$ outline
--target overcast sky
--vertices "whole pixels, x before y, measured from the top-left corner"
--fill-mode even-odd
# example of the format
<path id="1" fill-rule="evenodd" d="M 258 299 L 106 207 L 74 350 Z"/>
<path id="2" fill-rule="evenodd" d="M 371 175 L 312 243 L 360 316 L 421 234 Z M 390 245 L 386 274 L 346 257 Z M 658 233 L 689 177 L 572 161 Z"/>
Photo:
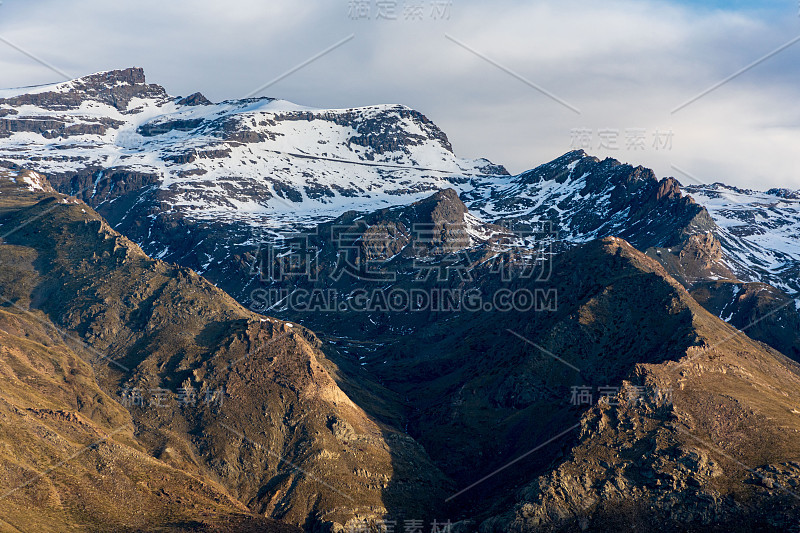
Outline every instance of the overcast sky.
<path id="1" fill-rule="evenodd" d="M 4 0 L 0 11 L 0 65 L 2 88 L 59 81 L 59 74 L 7 44 L 11 43 L 61 72 L 74 76 L 129 66 L 144 66 L 149 82 L 163 84 L 171 94 L 186 95 L 199 90 L 214 101 L 245 96 L 354 34 L 353 38 L 264 89 L 259 95 L 278 97 L 309 106 L 342 108 L 380 103 L 401 103 L 422 111 L 447 133 L 458 156 L 486 157 L 516 173 L 546 162 L 573 148 L 654 168 L 659 176 L 673 175 L 685 183 L 718 181 L 759 189 L 778 186 L 800 189 L 800 42 L 786 46 L 800 35 L 798 0 L 725 1 L 655 0 L 554 1 L 388 0 L 268 0 L 131 0 Z M 750 65 L 783 46 L 787 47 L 741 73 Z"/>

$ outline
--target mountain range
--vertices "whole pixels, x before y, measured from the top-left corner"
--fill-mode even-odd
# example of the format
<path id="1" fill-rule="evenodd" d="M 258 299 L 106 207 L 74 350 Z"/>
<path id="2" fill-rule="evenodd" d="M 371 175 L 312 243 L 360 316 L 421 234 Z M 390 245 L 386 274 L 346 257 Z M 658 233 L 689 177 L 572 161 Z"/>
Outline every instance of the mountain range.
<path id="1" fill-rule="evenodd" d="M 7 531 L 376 531 L 446 522 L 452 531 L 749 531 L 796 528 L 800 483 L 800 283 L 800 190 L 749 191 L 722 184 L 685 184 L 642 167 L 573 151 L 516 176 L 488 160 L 457 158 L 445 133 L 423 114 L 399 104 L 334 110 L 314 109 L 267 97 L 213 103 L 199 93 L 180 98 L 145 80 L 144 71 L 133 67 L 41 87 L 0 90 L 0 220 L 1 450 L 5 495 L 0 494 L 0 526 Z"/>

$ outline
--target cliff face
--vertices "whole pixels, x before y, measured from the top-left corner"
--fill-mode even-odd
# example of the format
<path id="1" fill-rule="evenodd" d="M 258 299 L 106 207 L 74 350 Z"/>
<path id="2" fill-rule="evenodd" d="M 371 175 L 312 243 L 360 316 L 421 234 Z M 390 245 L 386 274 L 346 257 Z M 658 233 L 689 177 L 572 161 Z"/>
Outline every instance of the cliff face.
<path id="1" fill-rule="evenodd" d="M 33 89 L 29 92 L 22 92 L 21 94 L 0 98 L 0 105 L 6 107 L 31 106 L 53 112 L 73 111 L 81 108 L 88 100 L 108 105 L 119 111 L 126 111 L 134 98 L 144 99 L 167 100 L 167 95 L 162 86 L 146 83 L 144 71 L 140 68 L 128 68 L 128 69 L 105 72 L 88 76 L 68 82 L 47 87 Z M 16 117 L 18 113 L 8 113 Z"/>

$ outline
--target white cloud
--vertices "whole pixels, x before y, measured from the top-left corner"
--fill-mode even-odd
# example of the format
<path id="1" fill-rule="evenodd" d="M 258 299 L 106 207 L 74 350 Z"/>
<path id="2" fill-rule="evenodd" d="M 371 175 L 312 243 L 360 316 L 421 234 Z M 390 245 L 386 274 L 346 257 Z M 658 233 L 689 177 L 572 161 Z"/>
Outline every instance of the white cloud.
<path id="1" fill-rule="evenodd" d="M 800 128 L 800 92 L 795 65 L 800 55 L 800 42 L 673 115 L 670 110 L 800 33 L 795 9 L 759 13 L 701 9 L 656 0 L 571 0 L 529 3 L 510 0 L 489 4 L 468 0 L 452 0 L 449 20 L 432 20 L 429 0 L 422 21 L 404 20 L 404 0 L 397 1 L 397 20 L 375 20 L 375 1 L 370 21 L 348 18 L 348 0 L 305 2 L 243 0 L 224 2 L 174 0 L 126 2 L 78 0 L 72 2 L 8 0 L 0 7 L 0 34 L 62 69 L 77 74 L 136 65 L 145 67 L 150 81 L 160 83 L 175 95 L 201 91 L 215 100 L 240 97 L 353 32 L 357 38 L 268 89 L 264 93 L 319 107 L 345 107 L 385 102 L 405 103 L 425 113 L 445 130 L 460 156 L 486 156 L 519 172 L 570 150 L 570 130 L 579 127 L 620 129 L 620 150 L 599 150 L 596 134 L 591 152 L 653 167 L 659 175 L 674 175 L 673 164 L 701 178 L 760 188 L 781 185 L 800 189 Z M 52 82 L 56 75 L 12 49 L 0 45 L 2 86 Z M 580 109 L 580 116 L 444 38 L 446 32 Z M 643 127 L 649 133 L 645 151 L 625 151 L 624 129 Z M 651 144 L 655 129 L 674 131 L 672 151 L 656 151 Z"/>

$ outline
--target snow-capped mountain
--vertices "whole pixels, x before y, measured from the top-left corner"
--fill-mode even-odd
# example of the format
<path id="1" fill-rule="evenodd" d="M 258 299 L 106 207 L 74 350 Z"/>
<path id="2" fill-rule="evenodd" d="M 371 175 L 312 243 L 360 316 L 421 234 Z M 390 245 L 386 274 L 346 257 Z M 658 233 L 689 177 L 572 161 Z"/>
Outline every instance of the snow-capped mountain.
<path id="1" fill-rule="evenodd" d="M 57 190 L 77 196 L 93 206 L 117 228 L 141 245 L 147 253 L 194 268 L 212 278 L 231 275 L 230 266 L 266 239 L 293 228 L 329 222 L 349 210 L 369 212 L 388 207 L 408 205 L 444 189 L 455 189 L 479 224 L 551 224 L 566 247 L 606 236 L 622 237 L 641 250 L 679 246 L 688 236 L 712 232 L 721 243 L 724 261 L 741 281 L 767 281 L 797 298 L 800 257 L 800 193 L 775 189 L 762 194 L 719 185 L 682 187 L 674 178 L 657 179 L 651 170 L 610 159 L 600 160 L 577 150 L 515 177 L 485 159 L 471 160 L 456 158 L 445 133 L 421 113 L 397 104 L 335 110 L 312 109 L 269 97 L 212 103 L 198 92 L 186 98 L 170 96 L 161 85 L 148 84 L 140 68 L 101 73 L 54 85 L 0 91 L 0 164 L 15 170 L 28 169 L 43 173 Z"/>
<path id="2" fill-rule="evenodd" d="M 132 191 L 137 192 L 136 206 L 145 201 L 140 192 L 146 188 L 156 196 L 161 213 L 175 212 L 194 220 L 225 220 L 257 224 L 334 218 L 347 208 L 372 209 L 417 200 L 439 189 L 464 186 L 479 175 L 506 174 L 505 170 L 484 160 L 457 159 L 445 134 L 421 113 L 400 105 L 383 105 L 351 109 L 319 110 L 267 97 L 212 103 L 199 93 L 183 98 L 169 96 L 159 85 L 147 84 L 142 69 L 132 69 L 106 72 L 55 85 L 0 91 L 0 157 L 6 166 L 36 166 L 58 189 L 76 195 L 96 207 L 113 202 L 127 203 L 120 198 Z"/>
<path id="3" fill-rule="evenodd" d="M 682 194 L 678 182 L 671 178 L 658 180 L 652 170 L 621 163 L 612 159 L 599 160 L 577 149 L 550 162 L 513 177 L 487 180 L 471 191 L 463 193 L 468 206 L 482 217 L 493 222 L 538 223 L 548 221 L 557 229 L 562 240 L 574 244 L 608 236 L 622 237 L 641 249 L 678 243 L 687 235 L 709 231 L 714 224 L 704 209 L 690 198 Z"/>
<path id="4" fill-rule="evenodd" d="M 800 295 L 800 192 L 786 189 L 772 189 L 764 192 L 742 189 L 716 183 L 709 185 L 687 185 L 683 188 L 709 211 L 716 224 L 715 233 L 722 243 L 728 264 L 740 279 L 748 281 L 761 281 L 778 287 L 796 298 Z"/>
<path id="5" fill-rule="evenodd" d="M 559 238 L 569 243 L 579 243 L 608 236 L 623 237 L 639 249 L 679 247 L 689 236 L 711 232 L 721 242 L 722 260 L 741 281 L 769 283 L 798 298 L 800 292 L 800 192 L 786 189 L 774 189 L 764 192 L 741 189 L 718 183 L 711 185 L 683 185 L 673 178 L 658 179 L 650 169 L 624 164 L 612 159 L 599 160 L 579 150 L 568 153 L 551 162 L 516 176 L 490 180 L 463 194 L 468 206 L 483 218 L 492 222 L 513 221 L 534 223 L 550 220 L 559 231 Z"/>

